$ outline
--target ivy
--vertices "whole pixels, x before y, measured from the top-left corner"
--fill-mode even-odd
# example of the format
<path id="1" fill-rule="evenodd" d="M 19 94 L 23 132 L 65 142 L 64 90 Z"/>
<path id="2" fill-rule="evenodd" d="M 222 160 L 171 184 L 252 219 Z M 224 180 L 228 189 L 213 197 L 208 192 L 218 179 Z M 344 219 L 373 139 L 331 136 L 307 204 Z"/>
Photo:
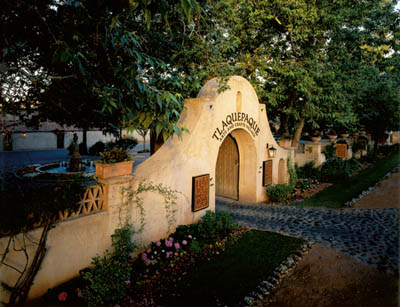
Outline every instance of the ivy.
<path id="1" fill-rule="evenodd" d="M 154 184 L 151 182 L 140 181 L 137 189 L 133 189 L 130 185 L 128 188 L 122 187 L 122 193 L 123 199 L 127 199 L 120 208 L 120 221 L 124 224 L 128 224 L 131 218 L 130 213 L 131 206 L 132 204 L 136 205 L 139 210 L 140 216 L 140 227 L 138 230 L 139 233 L 143 231 L 145 226 L 145 214 L 144 203 L 143 199 L 141 195 L 146 192 L 151 192 L 156 193 L 160 195 L 164 198 L 165 216 L 168 226 L 167 234 L 169 234 L 173 226 L 176 221 L 176 217 L 175 215 L 177 211 L 176 206 L 177 197 L 178 191 L 170 189 L 162 184 Z"/>

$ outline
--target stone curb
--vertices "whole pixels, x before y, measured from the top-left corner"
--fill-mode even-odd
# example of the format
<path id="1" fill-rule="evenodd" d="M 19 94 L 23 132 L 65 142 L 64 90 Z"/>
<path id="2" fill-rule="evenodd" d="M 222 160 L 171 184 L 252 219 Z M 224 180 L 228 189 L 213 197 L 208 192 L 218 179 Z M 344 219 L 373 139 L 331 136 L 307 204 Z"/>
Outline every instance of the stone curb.
<path id="1" fill-rule="evenodd" d="M 251 292 L 240 301 L 236 306 L 239 307 L 245 307 L 256 306 L 264 300 L 268 300 L 268 299 L 273 293 L 280 284 L 283 278 L 287 276 L 296 266 L 299 261 L 308 253 L 311 248 L 313 244 L 307 243 L 303 244 L 299 249 L 285 259 L 273 272 L 267 279 L 263 281 Z"/>
<path id="2" fill-rule="evenodd" d="M 344 204 L 345 207 L 352 207 L 354 204 L 355 203 L 360 200 L 365 196 L 374 190 L 386 179 L 393 173 L 394 173 L 400 170 L 400 167 L 397 166 L 395 167 L 387 173 L 380 179 L 378 181 L 375 185 L 371 186 L 366 190 L 362 192 L 356 197 L 345 203 Z"/>

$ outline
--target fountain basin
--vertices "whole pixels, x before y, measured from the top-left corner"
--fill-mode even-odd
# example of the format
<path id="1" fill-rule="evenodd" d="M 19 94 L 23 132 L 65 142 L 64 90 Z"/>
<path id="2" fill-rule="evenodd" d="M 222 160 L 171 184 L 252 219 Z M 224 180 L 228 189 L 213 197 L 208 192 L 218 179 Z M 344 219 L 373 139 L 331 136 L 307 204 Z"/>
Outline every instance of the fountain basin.
<path id="1" fill-rule="evenodd" d="M 75 172 L 68 171 L 69 165 L 69 161 L 63 161 L 59 162 L 56 162 L 32 165 L 17 171 L 16 176 L 21 179 L 31 179 L 39 181 L 59 181 L 80 180 L 85 181 L 89 180 L 93 180 L 96 173 L 96 167 L 94 166 L 92 161 L 84 161 L 80 166 L 80 170 Z"/>

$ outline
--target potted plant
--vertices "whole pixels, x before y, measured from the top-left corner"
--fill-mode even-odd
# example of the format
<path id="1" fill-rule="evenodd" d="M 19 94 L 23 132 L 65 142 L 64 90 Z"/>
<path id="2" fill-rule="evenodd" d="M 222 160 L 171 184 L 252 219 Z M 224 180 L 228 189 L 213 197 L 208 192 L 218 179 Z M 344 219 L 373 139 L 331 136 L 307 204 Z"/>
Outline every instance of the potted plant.
<path id="1" fill-rule="evenodd" d="M 340 134 L 343 139 L 347 139 L 349 135 L 349 133 L 347 131 L 343 130 Z"/>
<path id="2" fill-rule="evenodd" d="M 110 150 L 103 153 L 100 153 L 101 159 L 95 162 L 96 170 L 96 176 L 100 179 L 105 179 L 114 177 L 125 176 L 132 174 L 132 164 L 135 162 L 132 160 L 132 156 L 128 154 L 124 148 L 115 147 Z"/>
<path id="3" fill-rule="evenodd" d="M 312 142 L 318 144 L 321 140 L 321 133 L 318 131 L 314 131 L 311 138 Z"/>
<path id="4" fill-rule="evenodd" d="M 332 142 L 337 138 L 337 134 L 335 130 L 334 129 L 330 129 L 328 132 L 328 137 L 331 142 Z"/>

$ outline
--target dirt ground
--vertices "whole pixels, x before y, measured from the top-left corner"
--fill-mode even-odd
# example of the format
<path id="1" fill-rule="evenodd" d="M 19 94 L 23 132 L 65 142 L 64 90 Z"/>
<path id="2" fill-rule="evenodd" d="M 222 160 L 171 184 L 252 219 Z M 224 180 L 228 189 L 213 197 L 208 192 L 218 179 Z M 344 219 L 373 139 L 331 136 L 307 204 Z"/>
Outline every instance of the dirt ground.
<path id="1" fill-rule="evenodd" d="M 260 306 L 283 307 L 331 307 L 335 306 L 346 307 L 400 307 L 399 286 L 399 277 L 383 273 L 367 265 L 349 257 L 337 251 L 315 244 L 311 249 L 308 254 L 303 257 L 291 273 L 283 279 L 280 286 L 270 298 L 261 302 Z M 367 208 L 371 209 L 384 208 L 400 208 L 400 172 L 396 172 L 383 181 L 376 189 L 354 204 L 354 208 Z"/>

